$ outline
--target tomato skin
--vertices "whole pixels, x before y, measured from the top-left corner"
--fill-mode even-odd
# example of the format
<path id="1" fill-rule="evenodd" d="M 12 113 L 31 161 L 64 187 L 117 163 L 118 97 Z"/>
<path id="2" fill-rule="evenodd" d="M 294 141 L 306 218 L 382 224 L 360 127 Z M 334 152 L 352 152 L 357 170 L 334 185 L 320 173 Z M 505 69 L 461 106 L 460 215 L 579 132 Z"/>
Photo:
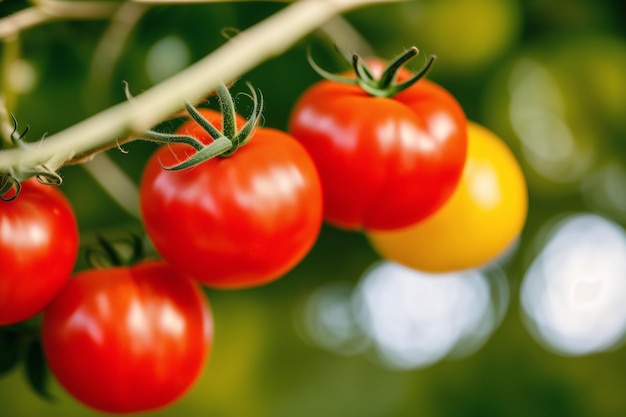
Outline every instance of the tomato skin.
<path id="1" fill-rule="evenodd" d="M 143 221 L 148 234 L 159 254 L 178 269 L 206 285 L 221 288 L 241 288 L 266 284 L 282 276 L 297 264 L 312 248 L 320 231 L 322 220 L 322 192 L 316 168 L 306 151 L 298 142 L 285 133 L 269 128 L 259 128 L 249 142 L 227 158 L 216 157 L 186 170 L 178 171 L 164 171 L 160 164 L 168 166 L 185 159 L 193 150 L 186 145 L 166 146 L 159 149 L 147 163 L 140 186 L 140 198 Z"/>
<path id="2" fill-rule="evenodd" d="M 22 183 L 21 192 L 12 202 L 0 202 L 0 326 L 20 322 L 37 314 L 50 302 L 70 276 L 74 267 L 77 256 L 79 239 L 77 222 L 71 205 L 62 193 L 53 186 L 42 185 L 33 179 Z"/>
<path id="3" fill-rule="evenodd" d="M 76 399 L 97 410 L 108 412 L 138 412 L 163 407 L 180 397 L 198 377 L 206 361 L 212 341 L 213 324 L 208 302 L 195 283 L 177 275 L 171 267 L 161 262 L 151 261 L 128 267 L 88 270 L 79 273 L 69 280 L 57 297 L 44 312 L 42 327 L 42 338 L 45 355 L 51 370 L 61 385 Z"/>
<path id="4" fill-rule="evenodd" d="M 368 233 L 368 239 L 376 251 L 383 257 L 416 269 L 429 272 L 448 272 L 479 267 L 497 258 L 517 239 L 525 223 L 528 207 L 527 184 L 520 165 L 513 154 L 500 138 L 483 126 L 470 122 L 468 126 L 469 144 L 467 162 L 460 182 L 454 193 L 444 206 L 423 222 L 396 231 Z"/>
<path id="5" fill-rule="evenodd" d="M 327 222 L 343 229 L 388 230 L 410 225 L 425 218 L 439 208 L 452 193 L 460 177 L 466 156 L 466 117 L 461 107 L 451 94 L 435 83 L 423 79 L 392 98 L 371 97 L 358 86 L 323 80 L 309 88 L 296 103 L 290 119 L 289 130 L 307 149 L 318 167 L 324 192 L 324 217 Z M 379 72 L 380 63 L 375 60 L 372 72 Z M 409 75 L 404 70 L 400 75 L 400 81 Z"/>

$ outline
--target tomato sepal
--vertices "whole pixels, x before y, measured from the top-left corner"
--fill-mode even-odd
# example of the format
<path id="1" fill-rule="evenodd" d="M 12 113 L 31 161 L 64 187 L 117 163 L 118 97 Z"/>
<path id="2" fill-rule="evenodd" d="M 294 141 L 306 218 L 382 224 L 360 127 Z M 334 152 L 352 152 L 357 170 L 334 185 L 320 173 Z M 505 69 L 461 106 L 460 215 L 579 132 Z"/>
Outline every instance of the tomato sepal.
<path id="1" fill-rule="evenodd" d="M 56 172 L 62 164 L 58 157 L 54 157 L 43 163 L 33 167 L 27 166 L 18 166 L 11 168 L 5 172 L 0 172 L 0 201 L 9 202 L 15 199 L 19 194 L 21 190 L 21 182 L 22 182 L 34 177 L 42 184 L 58 186 L 62 184 L 62 177 Z M 32 147 L 24 140 L 30 129 L 28 124 L 20 133 L 18 120 L 11 112 L 10 116 L 13 123 L 13 130 L 5 141 L 0 141 L 0 149 L 11 148 L 16 148 L 28 150 Z"/>
<path id="2" fill-rule="evenodd" d="M 146 139 L 160 143 L 183 143 L 191 146 L 197 151 L 182 162 L 169 166 L 161 165 L 164 170 L 173 171 L 183 170 L 197 165 L 215 157 L 228 157 L 234 154 L 238 148 L 248 143 L 252 137 L 255 130 L 258 126 L 262 115 L 263 103 L 262 95 L 258 95 L 254 88 L 249 84 L 253 106 L 252 114 L 241 128 L 237 130 L 237 120 L 234 100 L 225 83 L 220 83 L 217 91 L 222 117 L 222 126 L 221 130 L 217 128 L 208 120 L 202 114 L 196 107 L 189 102 L 185 102 L 185 107 L 191 119 L 197 123 L 208 135 L 211 141 L 207 144 L 191 136 L 186 135 L 162 133 L 154 131 L 148 131 L 145 135 Z"/>
<path id="3" fill-rule="evenodd" d="M 143 133 L 143 138 L 148 140 L 152 142 L 163 144 L 172 143 L 179 143 L 188 145 L 192 147 L 198 151 L 202 150 L 205 146 L 200 141 L 190 136 L 177 134 L 171 134 L 159 132 L 152 130 Z"/>
<path id="4" fill-rule="evenodd" d="M 345 56 L 350 63 L 355 76 L 349 76 L 332 73 L 320 67 L 313 59 L 310 53 L 307 54 L 307 59 L 314 70 L 322 77 L 329 81 L 353 85 L 357 85 L 368 94 L 375 97 L 391 98 L 410 87 L 426 76 L 437 58 L 437 55 L 430 55 L 425 65 L 415 74 L 399 83 L 397 81 L 399 72 L 405 64 L 419 54 L 419 49 L 413 46 L 391 60 L 378 77 L 376 76 L 367 63 L 359 54 L 353 52 L 351 56 Z"/>

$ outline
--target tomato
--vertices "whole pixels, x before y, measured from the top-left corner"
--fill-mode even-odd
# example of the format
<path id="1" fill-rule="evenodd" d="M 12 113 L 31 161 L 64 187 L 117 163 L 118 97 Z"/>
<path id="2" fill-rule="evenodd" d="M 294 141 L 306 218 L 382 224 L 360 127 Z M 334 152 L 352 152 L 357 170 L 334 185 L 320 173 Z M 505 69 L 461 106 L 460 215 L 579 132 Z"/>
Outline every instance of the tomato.
<path id="1" fill-rule="evenodd" d="M 270 282 L 285 274 L 304 258 L 315 243 L 322 224 L 322 192 L 318 174 L 314 164 L 306 151 L 295 139 L 283 132 L 268 128 L 258 128 L 251 140 L 229 157 L 215 157 L 186 170 L 168 171 L 163 169 L 186 159 L 194 150 L 187 145 L 180 144 L 163 146 L 148 161 L 140 185 L 140 202 L 143 221 L 147 232 L 159 254 L 180 271 L 209 286 L 224 288 L 238 288 L 256 286 Z M 178 133 L 190 134 L 204 141 L 206 135 L 193 120 L 179 128 Z M 220 116 L 217 112 L 205 111 L 204 115 L 218 128 Z"/>
<path id="2" fill-rule="evenodd" d="M 468 125 L 468 159 L 460 183 L 452 196 L 443 207 L 423 222 L 396 231 L 369 233 L 368 237 L 375 250 L 383 257 L 422 271 L 435 272 L 447 272 L 478 267 L 493 260 L 503 253 L 518 237 L 525 223 L 528 205 L 527 188 L 524 175 L 514 155 L 499 137 L 484 127 L 471 122 Z"/>
<path id="3" fill-rule="evenodd" d="M 410 87 L 390 98 L 372 96 L 356 85 L 327 80 L 316 83 L 303 93 L 297 102 L 290 117 L 289 130 L 309 151 L 320 173 L 324 195 L 324 217 L 327 222 L 343 229 L 388 230 L 410 225 L 425 218 L 439 208 L 451 195 L 459 180 L 466 157 L 466 117 L 461 107 L 454 97 L 441 86 L 422 78 Z M 380 62 L 369 60 L 372 72 L 379 72 Z M 399 81 L 408 78 L 411 74 L 405 70 L 399 73 Z"/>
<path id="4" fill-rule="evenodd" d="M 12 324 L 29 318 L 40 312 L 54 297 L 72 273 L 77 257 L 79 240 L 77 222 L 71 205 L 62 193 L 55 187 L 41 184 L 33 179 L 23 182 L 19 195 L 12 201 L 0 201 L 0 325 Z"/>
<path id="5" fill-rule="evenodd" d="M 138 412 L 162 407 L 179 398 L 197 378 L 205 363 L 212 341 L 213 324 L 208 302 L 195 283 L 176 274 L 173 268 L 163 262 L 151 261 L 133 266 L 86 270 L 75 275 L 43 313 L 42 338 L 45 356 L 52 372 L 61 385 L 76 399 L 97 410 L 109 412 Z"/>

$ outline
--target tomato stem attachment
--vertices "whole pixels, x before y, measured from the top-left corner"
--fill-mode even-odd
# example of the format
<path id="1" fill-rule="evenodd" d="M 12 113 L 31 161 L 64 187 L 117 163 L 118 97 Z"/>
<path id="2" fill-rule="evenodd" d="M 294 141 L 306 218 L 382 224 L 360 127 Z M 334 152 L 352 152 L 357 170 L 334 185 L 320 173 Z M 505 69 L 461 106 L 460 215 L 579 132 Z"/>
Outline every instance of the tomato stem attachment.
<path id="1" fill-rule="evenodd" d="M 189 116 L 203 128 L 212 137 L 212 142 L 206 145 L 196 138 L 186 135 L 163 133 L 153 130 L 145 132 L 137 137 L 124 139 L 124 143 L 139 139 L 164 144 L 180 143 L 189 145 L 197 152 L 182 162 L 163 169 L 170 170 L 179 170 L 186 169 L 217 156 L 224 157 L 230 156 L 241 146 L 245 145 L 251 138 L 261 119 L 263 107 L 263 98 L 249 83 L 250 97 L 253 102 L 253 111 L 242 128 L 238 130 L 235 102 L 226 84 L 220 83 L 217 92 L 222 115 L 222 132 L 216 128 L 189 102 L 184 103 Z M 46 185 L 60 185 L 63 181 L 57 170 L 66 165 L 84 162 L 101 152 L 111 148 L 107 146 L 83 154 L 73 156 L 69 158 L 53 158 L 42 164 L 32 167 L 14 167 L 5 172 L 0 172 L 0 201 L 10 201 L 16 198 L 20 191 L 20 182 L 35 176 L 39 182 Z M 29 150 L 31 146 L 25 139 L 26 135 L 30 129 L 28 125 L 20 132 L 18 122 L 12 113 L 13 129 L 9 136 L 10 140 L 5 143 L 0 143 L 0 150 L 6 146 Z M 129 101 L 134 100 L 128 88 L 128 84 L 124 82 L 124 92 Z"/>
<path id="2" fill-rule="evenodd" d="M 421 79 L 425 77 L 437 58 L 435 55 L 430 55 L 422 69 L 407 79 L 401 82 L 397 82 L 399 71 L 405 64 L 419 54 L 419 49 L 413 46 L 391 60 L 383 70 L 380 76 L 376 77 L 371 69 L 363 58 L 355 52 L 349 57 L 344 56 L 350 63 L 355 75 L 354 77 L 335 74 L 328 71 L 320 67 L 313 59 L 309 50 L 307 53 L 307 59 L 314 70 L 321 76 L 329 81 L 357 85 L 369 94 L 375 97 L 392 97 L 407 89 Z"/>
<path id="3" fill-rule="evenodd" d="M 249 83 L 248 86 L 251 92 L 250 96 L 253 102 L 252 114 L 241 129 L 237 128 L 235 103 L 233 97 L 225 83 L 220 83 L 217 91 L 222 117 L 222 131 L 218 129 L 208 120 L 189 102 L 185 102 L 185 107 L 190 117 L 208 133 L 212 140 L 207 146 L 195 138 L 183 135 L 167 134 L 150 131 L 145 136 L 150 140 L 166 143 L 176 142 L 191 145 L 197 152 L 178 164 L 162 168 L 173 171 L 189 168 L 217 156 L 224 157 L 231 156 L 240 147 L 246 144 L 251 138 L 260 121 L 263 107 L 263 99 Z"/>
<path id="4" fill-rule="evenodd" d="M 54 158 L 45 163 L 32 167 L 17 166 L 10 169 L 6 172 L 0 172 L 0 200 L 6 202 L 14 200 L 19 194 L 21 190 L 20 183 L 32 177 L 36 177 L 39 182 L 45 185 L 52 185 L 59 186 L 62 182 L 62 177 L 55 171 L 60 168 L 59 161 Z M 31 128 L 27 125 L 20 133 L 18 119 L 11 113 L 10 116 L 13 123 L 13 129 L 10 134 L 10 142 L 3 143 L 11 147 L 28 150 L 33 147 L 24 139 Z M 0 143 L 0 149 L 4 147 Z"/>

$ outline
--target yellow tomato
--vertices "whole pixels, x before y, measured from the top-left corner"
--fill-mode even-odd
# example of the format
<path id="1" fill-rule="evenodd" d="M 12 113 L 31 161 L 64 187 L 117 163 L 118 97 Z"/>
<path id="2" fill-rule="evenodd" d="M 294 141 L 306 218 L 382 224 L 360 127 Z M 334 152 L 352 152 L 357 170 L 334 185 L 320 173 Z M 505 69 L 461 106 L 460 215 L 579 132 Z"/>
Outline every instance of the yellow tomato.
<path id="1" fill-rule="evenodd" d="M 514 155 L 501 139 L 483 126 L 470 122 L 468 126 L 468 152 L 467 161 L 459 184 L 453 194 L 443 207 L 427 219 L 407 228 L 383 232 L 371 232 L 367 235 L 373 247 L 382 257 L 422 271 L 435 272 L 447 272 L 479 267 L 497 258 L 517 239 L 525 223 L 528 206 L 527 186 L 524 175 Z"/>

